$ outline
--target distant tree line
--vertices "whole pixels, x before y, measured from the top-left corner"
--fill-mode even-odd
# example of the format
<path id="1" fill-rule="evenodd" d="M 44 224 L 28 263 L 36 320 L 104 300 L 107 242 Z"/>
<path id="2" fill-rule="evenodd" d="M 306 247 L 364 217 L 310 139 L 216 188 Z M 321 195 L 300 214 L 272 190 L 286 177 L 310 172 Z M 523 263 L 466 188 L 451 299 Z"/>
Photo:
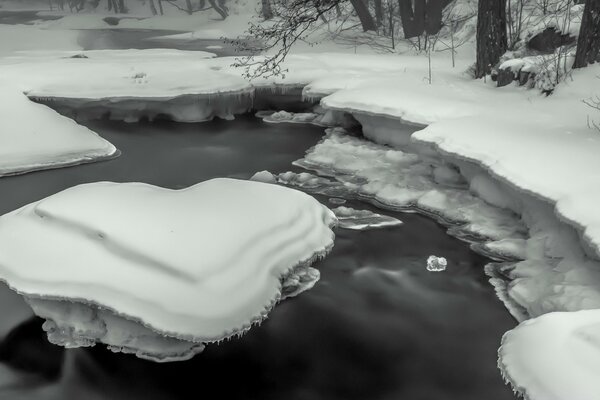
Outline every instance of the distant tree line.
<path id="1" fill-rule="evenodd" d="M 137 0 L 135 1 L 147 3 L 153 15 L 164 15 L 164 2 L 168 5 L 176 8 L 190 15 L 197 12 L 213 9 L 224 19 L 229 15 L 229 10 L 226 4 L 226 0 Z M 124 14 L 129 12 L 126 0 L 49 0 L 50 9 L 68 10 L 72 12 L 80 12 L 86 9 L 97 9 L 103 5 L 107 11 L 111 12 Z"/>
<path id="2" fill-rule="evenodd" d="M 457 1 L 447 0 L 261 0 L 261 15 L 266 20 L 272 20 L 272 24 L 253 24 L 249 30 L 249 35 L 269 43 L 264 46 L 257 48 L 257 52 L 278 49 L 277 54 L 259 69 L 254 69 L 255 73 L 261 74 L 270 71 L 284 59 L 289 49 L 296 41 L 304 40 L 311 27 L 321 22 L 325 23 L 332 17 L 341 20 L 347 19 L 348 12 L 355 15 L 363 31 L 390 36 L 393 48 L 395 27 L 400 24 L 405 39 L 412 39 L 418 49 L 427 51 L 437 41 L 440 30 L 445 27 L 451 36 L 458 25 L 464 22 L 464 16 L 454 18 L 448 9 L 454 7 Z M 554 12 L 569 17 L 572 5 L 585 3 L 573 68 L 580 68 L 600 60 L 600 0 L 479 0 L 473 16 L 477 15 L 475 76 L 479 78 L 489 74 L 506 51 L 513 48 L 521 39 L 527 16 L 526 4 L 540 9 L 544 15 Z M 452 53 L 455 45 L 452 37 Z"/>

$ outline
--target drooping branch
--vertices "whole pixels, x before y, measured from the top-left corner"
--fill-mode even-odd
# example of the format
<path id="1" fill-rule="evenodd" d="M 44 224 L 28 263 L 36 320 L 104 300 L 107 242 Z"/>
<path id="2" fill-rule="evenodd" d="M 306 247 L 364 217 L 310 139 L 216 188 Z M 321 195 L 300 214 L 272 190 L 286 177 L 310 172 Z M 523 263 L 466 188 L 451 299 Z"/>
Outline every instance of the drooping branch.
<path id="1" fill-rule="evenodd" d="M 250 42 L 244 39 L 237 39 L 228 41 L 240 51 L 253 54 L 249 56 L 237 58 L 233 66 L 245 68 L 244 75 L 248 78 L 264 77 L 284 75 L 285 71 L 282 65 L 292 46 L 299 41 L 306 41 L 307 36 L 316 23 L 320 21 L 322 17 L 330 13 L 334 14 L 337 6 L 346 0 L 291 0 L 284 3 L 274 2 L 275 17 L 267 23 L 256 24 L 251 23 L 247 32 L 248 36 L 254 38 L 260 42 Z M 271 53 L 270 55 L 257 57 L 256 54 Z"/>

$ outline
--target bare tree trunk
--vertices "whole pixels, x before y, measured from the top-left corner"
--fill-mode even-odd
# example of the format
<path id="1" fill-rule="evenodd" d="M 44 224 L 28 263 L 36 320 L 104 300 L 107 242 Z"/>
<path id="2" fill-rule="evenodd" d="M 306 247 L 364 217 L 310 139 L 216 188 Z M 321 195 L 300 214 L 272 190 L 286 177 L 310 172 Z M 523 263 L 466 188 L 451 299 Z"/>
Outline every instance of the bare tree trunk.
<path id="1" fill-rule="evenodd" d="M 443 0 L 428 0 L 426 5 L 425 16 L 425 29 L 426 33 L 430 35 L 434 35 L 438 33 L 442 26 L 442 16 L 443 10 L 445 6 L 448 2 Z"/>
<path id="2" fill-rule="evenodd" d="M 158 4 L 160 15 L 164 15 L 164 12 L 162 4 L 162 0 L 157 0 L 158 2 Z"/>
<path id="3" fill-rule="evenodd" d="M 217 0 L 209 0 L 209 2 L 214 9 L 220 14 L 224 21 L 226 19 L 228 15 L 227 8 L 224 4 L 224 1 L 217 3 Z"/>
<path id="4" fill-rule="evenodd" d="M 582 68 L 590 64 L 600 61 L 600 0 L 586 0 L 577 44 L 577 49 L 573 68 Z"/>
<path id="5" fill-rule="evenodd" d="M 383 9 L 382 0 L 374 0 L 375 12 L 376 20 L 378 28 L 379 27 L 383 25 Z"/>
<path id="6" fill-rule="evenodd" d="M 483 77 L 491 72 L 492 67 L 496 64 L 507 49 L 506 18 L 506 0 L 479 0 L 478 11 L 477 36 L 477 50 L 475 76 L 479 78 Z"/>
<path id="7" fill-rule="evenodd" d="M 155 5 L 154 0 L 149 0 L 149 4 L 152 14 L 153 15 L 157 15 L 158 13 Z"/>
<path id="8" fill-rule="evenodd" d="M 122 13 L 127 13 L 128 11 L 127 7 L 125 5 L 125 0 L 118 0 L 119 12 Z"/>
<path id="9" fill-rule="evenodd" d="M 186 0 L 186 10 L 189 15 L 192 15 L 193 11 L 193 9 L 192 5 L 191 0 Z"/>
<path id="10" fill-rule="evenodd" d="M 365 4 L 362 0 L 350 0 L 350 1 L 360 20 L 363 31 L 376 31 L 376 25 L 374 20 Z"/>
<path id="11" fill-rule="evenodd" d="M 412 0 L 398 0 L 399 10 L 400 15 L 405 38 L 407 39 L 420 36 L 424 33 L 425 27 L 424 22 L 425 0 L 415 0 L 414 10 L 413 7 Z"/>
<path id="12" fill-rule="evenodd" d="M 261 0 L 261 6 L 262 4 L 261 11 L 262 15 L 265 20 L 268 20 L 274 17 L 271 5 L 270 0 Z"/>

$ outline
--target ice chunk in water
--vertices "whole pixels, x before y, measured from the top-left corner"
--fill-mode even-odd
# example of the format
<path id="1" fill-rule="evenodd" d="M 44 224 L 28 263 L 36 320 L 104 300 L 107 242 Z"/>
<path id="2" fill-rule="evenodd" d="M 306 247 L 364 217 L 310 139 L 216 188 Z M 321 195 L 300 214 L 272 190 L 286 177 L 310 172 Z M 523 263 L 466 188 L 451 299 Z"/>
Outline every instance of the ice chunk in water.
<path id="1" fill-rule="evenodd" d="M 447 265 L 447 260 L 443 257 L 439 257 L 432 255 L 428 257 L 427 262 L 427 270 L 432 272 L 436 272 L 443 271 L 446 269 Z"/>
<path id="2" fill-rule="evenodd" d="M 266 170 L 264 170 L 254 174 L 250 179 L 250 180 L 259 182 L 268 183 L 277 183 L 277 180 L 275 176 L 270 172 Z"/>
<path id="3" fill-rule="evenodd" d="M 359 210 L 348 207 L 340 206 L 332 210 L 338 219 L 338 226 L 341 228 L 355 230 L 363 230 L 401 225 L 402 221 L 392 217 L 375 213 L 368 210 Z"/>

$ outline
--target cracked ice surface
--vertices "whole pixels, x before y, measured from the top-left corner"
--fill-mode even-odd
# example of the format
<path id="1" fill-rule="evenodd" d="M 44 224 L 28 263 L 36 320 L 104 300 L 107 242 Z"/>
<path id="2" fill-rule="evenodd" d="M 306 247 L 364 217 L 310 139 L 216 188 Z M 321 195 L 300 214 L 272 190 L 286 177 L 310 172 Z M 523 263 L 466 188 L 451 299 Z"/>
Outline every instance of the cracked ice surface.
<path id="1" fill-rule="evenodd" d="M 44 327 L 52 342 L 68 346 L 88 346 L 100 341 L 114 350 L 134 353 L 142 357 L 164 361 L 188 358 L 202 349 L 202 343 L 216 341 L 241 333 L 262 320 L 280 298 L 292 296 L 311 287 L 318 279 L 318 272 L 308 266 L 316 259 L 325 255 L 333 245 L 332 226 L 337 222 L 334 214 L 311 197 L 301 192 L 276 185 L 231 179 L 213 179 L 182 190 L 171 190 L 140 183 L 121 184 L 105 182 L 76 186 L 0 217 L 0 278 L 27 298 L 34 311 L 48 320 Z"/>
<path id="2" fill-rule="evenodd" d="M 312 191 L 333 196 L 363 198 L 392 209 L 408 209 L 415 208 L 439 218 L 451 225 L 454 233 L 465 238 L 493 239 L 497 240 L 508 237 L 523 237 L 524 227 L 515 213 L 491 205 L 470 193 L 466 182 L 458 186 L 452 171 L 448 166 L 427 161 L 417 155 L 405 152 L 348 135 L 341 129 L 328 129 L 325 138 L 308 152 L 303 159 L 296 161 L 295 165 L 317 172 L 319 177 L 308 173 L 285 172 L 277 177 L 279 182 Z M 444 177 L 449 183 L 437 182 Z"/>

